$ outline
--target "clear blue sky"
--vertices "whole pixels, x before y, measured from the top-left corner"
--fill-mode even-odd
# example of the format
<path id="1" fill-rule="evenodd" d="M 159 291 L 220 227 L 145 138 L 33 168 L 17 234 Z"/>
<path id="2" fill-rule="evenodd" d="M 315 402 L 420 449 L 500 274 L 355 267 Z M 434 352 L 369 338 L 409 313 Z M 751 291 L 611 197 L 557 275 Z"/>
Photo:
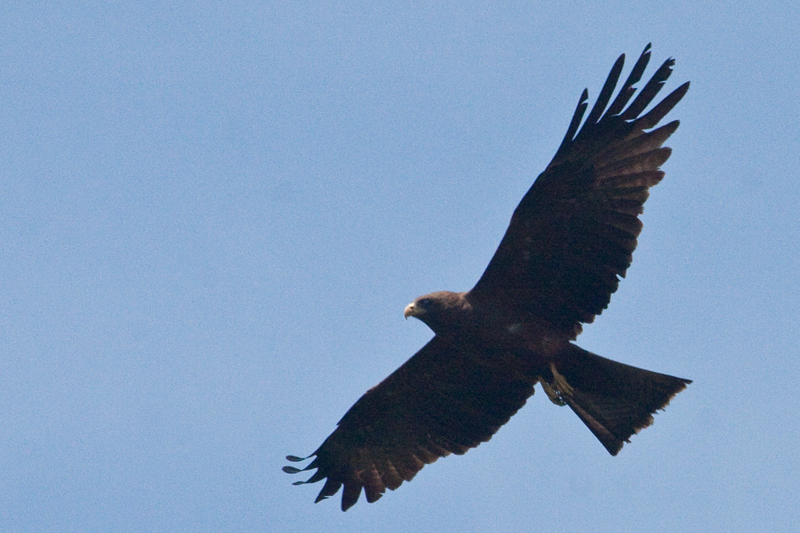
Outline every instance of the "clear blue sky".
<path id="1" fill-rule="evenodd" d="M 640 2 L 617 8 L 605 2 L 422 2 L 233 2 L 11 2 L 0 6 L 0 531 L 539 531 L 786 531 L 800 523 L 799 279 L 800 11 L 795 2 Z M 695 380 L 618 457 L 611 457 L 568 408 L 557 408 L 540 392 L 489 442 L 465 455 L 441 460 L 374 505 L 363 501 L 344 514 L 337 500 L 312 504 L 320 485 L 295 487 L 281 470 L 285 455 L 313 452 L 355 400 L 419 349 L 432 335 L 420 321 L 403 321 L 403 307 L 415 297 L 437 289 L 466 290 L 474 284 L 491 256 L 518 201 L 555 152 L 583 87 L 595 98 L 616 56 L 625 51 L 629 66 L 648 42 L 654 43 L 651 69 L 671 55 L 678 61 L 668 89 L 690 79 L 693 87 L 671 116 L 681 119 L 664 181 L 652 191 L 635 260 L 608 310 L 578 338 L 580 346 L 618 361 Z"/>

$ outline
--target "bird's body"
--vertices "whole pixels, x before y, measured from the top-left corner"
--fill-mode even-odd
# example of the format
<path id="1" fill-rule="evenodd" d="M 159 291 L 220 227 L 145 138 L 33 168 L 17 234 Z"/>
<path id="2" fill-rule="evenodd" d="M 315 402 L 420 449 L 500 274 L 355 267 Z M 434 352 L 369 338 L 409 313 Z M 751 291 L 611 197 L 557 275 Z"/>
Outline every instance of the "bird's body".
<path id="1" fill-rule="evenodd" d="M 336 429 L 314 453 L 315 459 L 303 470 L 318 469 L 307 482 L 326 481 L 316 501 L 334 495 L 343 485 L 342 510 L 354 505 L 363 489 L 370 503 L 412 478 L 425 465 L 451 453 L 461 454 L 487 440 L 524 404 L 539 382 L 553 403 L 569 405 L 613 456 L 632 435 L 652 423 L 652 414 L 663 406 L 690 381 L 614 362 L 581 349 L 573 343 L 583 323 L 591 322 L 607 305 L 630 264 L 641 228 L 639 217 L 649 189 L 664 177 L 659 169 L 671 152 L 661 146 L 678 127 L 677 120 L 652 130 L 689 90 L 685 83 L 642 116 L 671 72 L 672 60 L 665 62 L 628 106 L 650 57 L 649 44 L 613 102 L 609 103 L 623 66 L 624 55 L 617 60 L 594 106 L 579 131 L 588 98 L 585 90 L 561 147 L 517 207 L 501 244 L 478 283 L 468 293 L 438 292 L 417 298 L 405 310 L 405 316 L 421 319 L 436 336 L 390 376 L 363 395 L 344 416 Z M 292 467 L 283 468 L 293 474 L 302 470 Z"/>

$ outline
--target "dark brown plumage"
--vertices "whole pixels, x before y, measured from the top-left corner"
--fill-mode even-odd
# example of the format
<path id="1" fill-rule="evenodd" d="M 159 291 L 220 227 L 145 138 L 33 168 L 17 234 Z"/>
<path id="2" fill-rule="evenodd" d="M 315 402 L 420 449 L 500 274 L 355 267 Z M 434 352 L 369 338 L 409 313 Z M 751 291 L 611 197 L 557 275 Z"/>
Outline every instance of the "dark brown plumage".
<path id="1" fill-rule="evenodd" d="M 650 188 L 664 177 L 659 168 L 672 153 L 662 145 L 678 126 L 678 120 L 652 130 L 682 98 L 690 86 L 686 82 L 643 115 L 671 73 L 673 59 L 665 62 L 629 105 L 651 55 L 648 44 L 613 102 L 611 98 L 623 67 L 624 55 L 619 57 L 586 120 L 579 130 L 589 95 L 584 91 L 562 144 L 553 159 L 516 208 L 507 231 L 489 265 L 475 287 L 466 293 L 440 292 L 417 298 L 404 312 L 423 321 L 436 333 L 433 339 L 389 377 L 363 395 L 342 418 L 337 428 L 311 456 L 315 459 L 303 469 L 283 467 L 289 473 L 317 469 L 305 484 L 327 479 L 316 501 L 332 496 L 343 486 L 342 510 L 355 505 L 363 488 L 369 503 L 413 478 L 423 466 L 451 453 L 462 454 L 488 439 L 522 407 L 539 382 L 554 403 L 570 406 L 612 455 L 616 455 L 630 436 L 652 423 L 652 415 L 691 382 L 611 361 L 581 349 L 571 342 L 581 332 L 581 323 L 589 323 L 605 309 L 629 266 L 642 225 L 639 219 Z M 305 460 L 289 455 L 290 462 Z"/>

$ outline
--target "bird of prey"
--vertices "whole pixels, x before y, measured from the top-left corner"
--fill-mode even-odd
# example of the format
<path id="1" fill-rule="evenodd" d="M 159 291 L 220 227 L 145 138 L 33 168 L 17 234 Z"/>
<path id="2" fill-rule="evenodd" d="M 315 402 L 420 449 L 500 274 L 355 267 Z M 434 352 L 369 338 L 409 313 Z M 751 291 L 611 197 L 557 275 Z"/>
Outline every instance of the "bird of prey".
<path id="1" fill-rule="evenodd" d="M 327 479 L 315 502 L 336 494 L 343 486 L 342 511 L 354 506 L 363 490 L 370 504 L 414 477 L 425 465 L 452 453 L 462 454 L 486 441 L 524 405 L 538 382 L 553 403 L 569 406 L 613 456 L 633 434 L 653 423 L 652 415 L 691 381 L 641 369 L 592 354 L 573 343 L 585 323 L 591 323 L 606 307 L 630 264 L 642 226 L 639 218 L 651 187 L 662 181 L 664 173 L 659 169 L 672 152 L 662 145 L 679 126 L 678 120 L 656 127 L 688 91 L 688 81 L 645 112 L 673 71 L 674 59 L 666 60 L 633 99 L 651 54 L 648 43 L 613 102 L 611 98 L 623 68 L 624 54 L 617 59 L 591 111 L 581 127 L 589 93 L 584 90 L 565 136 L 552 161 L 523 197 L 497 250 L 477 284 L 469 292 L 437 292 L 417 298 L 405 308 L 405 318 L 414 317 L 425 323 L 436 336 L 386 379 L 369 390 L 346 412 L 333 433 L 308 457 L 287 456 L 294 463 L 315 457 L 305 468 L 283 467 L 288 474 L 317 469 L 309 479 L 295 484 L 312 483 Z"/>

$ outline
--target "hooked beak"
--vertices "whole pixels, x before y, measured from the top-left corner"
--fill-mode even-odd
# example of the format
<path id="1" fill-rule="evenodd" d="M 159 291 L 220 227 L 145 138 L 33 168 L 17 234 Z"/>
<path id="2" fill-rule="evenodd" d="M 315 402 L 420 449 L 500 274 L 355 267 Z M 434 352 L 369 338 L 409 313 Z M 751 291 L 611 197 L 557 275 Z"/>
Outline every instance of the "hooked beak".
<path id="1" fill-rule="evenodd" d="M 405 307 L 404 312 L 404 316 L 406 319 L 410 317 L 417 317 L 420 313 L 420 309 L 413 302 Z"/>

